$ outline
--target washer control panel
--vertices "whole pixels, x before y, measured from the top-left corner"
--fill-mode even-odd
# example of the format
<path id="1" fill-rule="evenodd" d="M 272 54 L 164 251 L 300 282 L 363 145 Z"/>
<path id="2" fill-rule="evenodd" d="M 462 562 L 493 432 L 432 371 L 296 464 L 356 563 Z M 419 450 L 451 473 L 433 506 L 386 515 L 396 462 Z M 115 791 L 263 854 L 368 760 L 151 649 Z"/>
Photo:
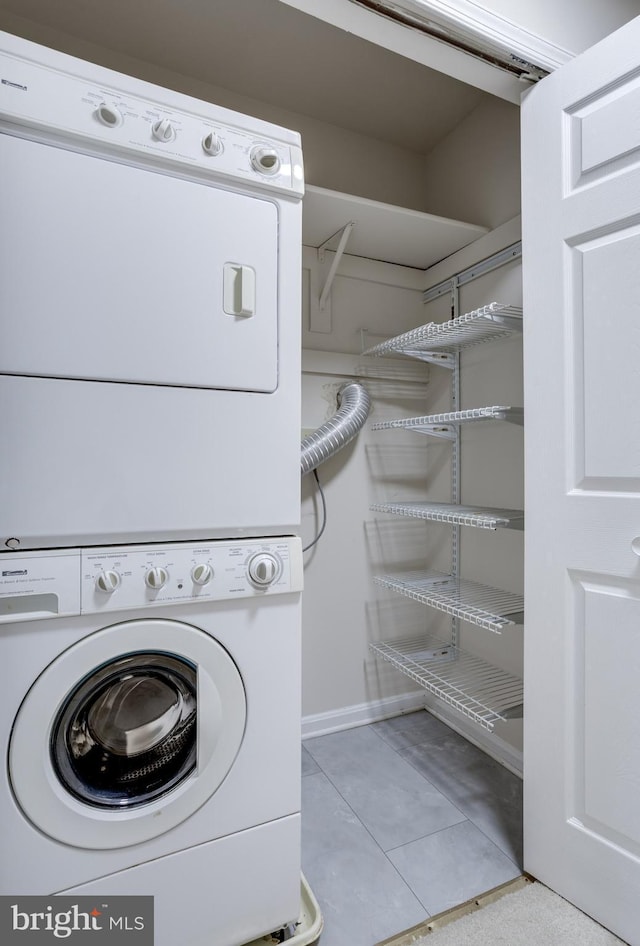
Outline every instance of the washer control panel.
<path id="1" fill-rule="evenodd" d="M 301 542 L 296 536 L 236 541 L 218 540 L 202 543 L 186 543 L 55 550 L 0 555 L 0 624 L 120 610 L 144 609 L 183 603 L 264 597 L 301 591 L 303 582 Z"/>
<path id="2" fill-rule="evenodd" d="M 227 541 L 149 546 L 108 547 L 82 550 L 81 613 L 109 610 L 129 609 L 191 601 L 218 600 L 279 594 L 301 590 L 300 541 L 295 538 Z"/>
<path id="3" fill-rule="evenodd" d="M 240 178 L 266 188 L 303 195 L 303 167 L 299 136 L 278 127 L 231 112 L 224 108 L 154 86 L 69 57 L 63 57 L 70 66 L 64 71 L 0 50 L 0 118 L 15 125 L 35 128 L 55 137 L 93 149 L 103 146 L 112 151 L 134 154 L 144 161 L 195 168 L 200 173 L 223 178 Z"/>

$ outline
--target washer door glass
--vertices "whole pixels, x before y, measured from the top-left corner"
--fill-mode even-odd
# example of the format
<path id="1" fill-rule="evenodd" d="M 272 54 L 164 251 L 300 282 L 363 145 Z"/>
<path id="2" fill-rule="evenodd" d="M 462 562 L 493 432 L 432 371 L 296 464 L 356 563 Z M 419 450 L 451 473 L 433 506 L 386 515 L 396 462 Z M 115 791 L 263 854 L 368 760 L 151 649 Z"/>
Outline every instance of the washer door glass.
<path id="1" fill-rule="evenodd" d="M 197 751 L 197 670 L 191 663 L 166 654 L 149 652 L 126 655 L 101 667 L 82 681 L 70 695 L 57 715 L 52 731 L 51 752 L 53 766 L 60 780 L 69 791 L 84 802 L 103 808 L 131 807 L 160 797 L 177 785 L 195 769 Z"/>

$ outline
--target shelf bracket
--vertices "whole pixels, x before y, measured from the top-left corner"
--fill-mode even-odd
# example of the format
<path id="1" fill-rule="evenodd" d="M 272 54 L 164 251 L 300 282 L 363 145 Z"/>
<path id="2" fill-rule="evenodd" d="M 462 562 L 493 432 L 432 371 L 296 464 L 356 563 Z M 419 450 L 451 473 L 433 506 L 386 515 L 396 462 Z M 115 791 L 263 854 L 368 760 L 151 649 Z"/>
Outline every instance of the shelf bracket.
<path id="1" fill-rule="evenodd" d="M 350 235 L 356 223 L 350 220 L 342 230 L 337 231 L 323 243 L 318 248 L 318 262 L 323 263 L 328 246 L 339 234 L 340 236 L 336 251 L 319 298 L 319 309 L 324 310 L 335 276 Z"/>
<path id="2" fill-rule="evenodd" d="M 417 432 L 452 441 L 456 440 L 456 432 L 453 427 L 444 425 L 424 425 L 411 428 Z"/>
<path id="3" fill-rule="evenodd" d="M 406 356 L 453 370 L 456 366 L 456 356 L 451 353 L 445 353 L 434 351 L 430 352 L 428 351 L 409 349 L 401 349 L 399 348 L 389 354 L 401 354 Z"/>

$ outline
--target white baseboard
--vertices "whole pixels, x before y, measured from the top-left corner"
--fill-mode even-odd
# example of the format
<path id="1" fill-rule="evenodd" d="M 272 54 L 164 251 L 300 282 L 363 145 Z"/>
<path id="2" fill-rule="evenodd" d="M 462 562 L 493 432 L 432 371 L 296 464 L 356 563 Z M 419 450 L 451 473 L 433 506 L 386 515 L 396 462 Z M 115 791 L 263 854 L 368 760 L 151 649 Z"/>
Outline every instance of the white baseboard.
<path id="1" fill-rule="evenodd" d="M 435 701 L 436 705 L 428 704 L 423 699 L 423 704 L 426 709 L 456 732 L 475 745 L 520 778 L 523 778 L 523 757 L 522 752 L 500 737 L 487 731 L 480 727 L 469 722 L 455 710 L 449 711 L 447 706 L 439 701 Z"/>
<path id="2" fill-rule="evenodd" d="M 386 698 L 381 700 L 358 704 L 322 713 L 304 716 L 302 720 L 302 740 L 309 738 L 352 728 L 424 708 L 425 702 L 423 691 L 419 691 Z"/>
<path id="3" fill-rule="evenodd" d="M 424 691 L 417 691 L 375 701 L 353 705 L 322 713 L 304 716 L 302 720 L 302 736 L 303 740 L 356 727 L 422 709 L 426 709 L 456 732 L 485 752 L 516 775 L 522 778 L 523 764 L 522 753 L 502 738 L 466 721 L 464 717 L 437 701 L 431 702 Z"/>

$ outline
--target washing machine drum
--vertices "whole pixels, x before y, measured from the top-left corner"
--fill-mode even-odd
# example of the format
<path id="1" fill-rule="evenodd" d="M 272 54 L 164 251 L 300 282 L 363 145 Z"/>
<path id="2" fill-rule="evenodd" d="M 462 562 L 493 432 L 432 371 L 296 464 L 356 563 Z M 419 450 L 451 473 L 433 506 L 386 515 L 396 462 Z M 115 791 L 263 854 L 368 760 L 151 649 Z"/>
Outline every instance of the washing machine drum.
<path id="1" fill-rule="evenodd" d="M 246 720 L 246 696 L 241 674 L 229 652 L 207 632 L 182 622 L 166 620 L 139 620 L 117 624 L 91 634 L 60 654 L 35 681 L 25 697 L 14 722 L 9 751 L 9 773 L 14 796 L 27 818 L 46 834 L 66 844 L 83 848 L 106 849 L 124 847 L 157 837 L 187 819 L 208 801 L 226 779 L 243 744 Z"/>
<path id="2" fill-rule="evenodd" d="M 183 660 L 151 652 L 127 656 L 106 665 L 84 680 L 69 697 L 55 719 L 51 744 L 52 762 L 62 784 L 78 798 L 90 804 L 110 808 L 143 804 L 163 795 L 193 772 L 196 764 L 197 678 L 196 668 Z"/>

